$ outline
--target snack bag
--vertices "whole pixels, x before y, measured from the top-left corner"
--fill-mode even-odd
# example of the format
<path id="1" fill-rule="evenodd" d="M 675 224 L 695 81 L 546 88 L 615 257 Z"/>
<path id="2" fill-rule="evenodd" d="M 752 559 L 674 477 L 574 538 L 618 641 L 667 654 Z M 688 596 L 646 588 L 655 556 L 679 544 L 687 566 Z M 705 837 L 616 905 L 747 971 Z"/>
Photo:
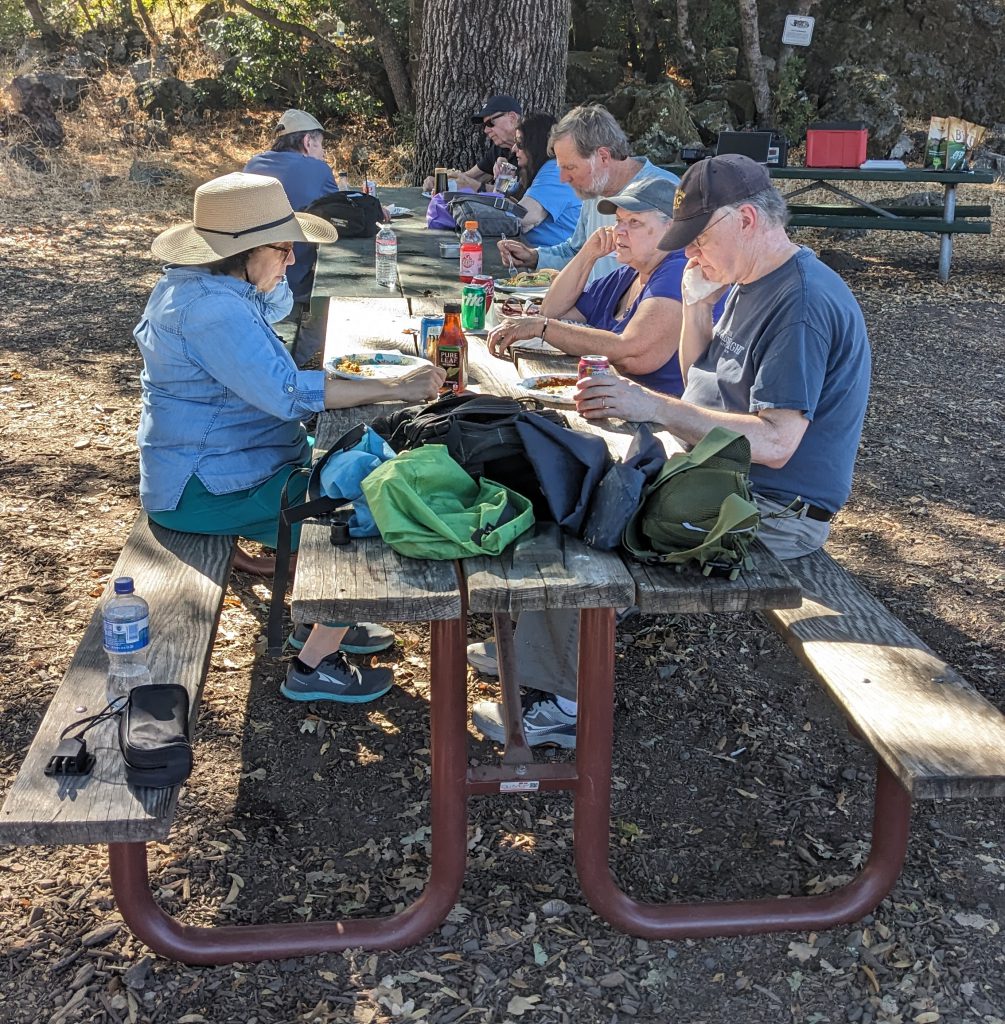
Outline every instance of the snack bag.
<path id="1" fill-rule="evenodd" d="M 946 166 L 946 148 L 947 118 L 933 116 L 930 120 L 930 125 L 925 150 L 924 167 L 939 170 L 944 170 Z"/>
<path id="2" fill-rule="evenodd" d="M 968 169 L 966 137 L 966 126 L 970 123 L 958 118 L 950 117 L 946 119 L 945 158 L 945 169 L 951 171 L 963 171 Z"/>
<path id="3" fill-rule="evenodd" d="M 968 165 L 971 165 L 975 152 L 982 144 L 988 129 L 984 127 L 971 122 L 962 122 L 966 127 L 966 158 Z"/>

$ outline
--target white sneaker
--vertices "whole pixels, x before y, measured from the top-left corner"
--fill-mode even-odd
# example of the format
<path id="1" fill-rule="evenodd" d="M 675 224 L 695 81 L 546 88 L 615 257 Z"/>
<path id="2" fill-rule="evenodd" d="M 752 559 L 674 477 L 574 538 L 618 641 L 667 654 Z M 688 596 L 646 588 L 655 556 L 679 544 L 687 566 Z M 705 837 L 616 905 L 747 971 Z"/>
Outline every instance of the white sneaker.
<path id="1" fill-rule="evenodd" d="M 471 643 L 467 648 L 467 663 L 477 671 L 487 675 L 495 677 L 499 675 L 497 655 L 497 644 L 493 641 Z"/>
<path id="2" fill-rule="evenodd" d="M 538 690 L 528 689 L 522 698 L 524 732 L 529 746 L 552 745 L 572 750 L 576 745 L 576 716 L 568 714 L 559 707 L 554 695 Z M 505 730 L 501 703 L 483 701 L 473 704 L 472 723 L 485 737 L 501 744 L 505 742 Z"/>

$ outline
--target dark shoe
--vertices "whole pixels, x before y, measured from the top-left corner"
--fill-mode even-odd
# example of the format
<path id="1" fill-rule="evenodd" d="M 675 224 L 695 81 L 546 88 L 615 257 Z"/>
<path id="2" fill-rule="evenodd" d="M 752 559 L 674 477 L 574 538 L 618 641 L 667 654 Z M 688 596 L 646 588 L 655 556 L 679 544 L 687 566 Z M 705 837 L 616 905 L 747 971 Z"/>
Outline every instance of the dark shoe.
<path id="1" fill-rule="evenodd" d="M 384 650 L 393 645 L 395 638 L 392 631 L 376 623 L 356 623 L 349 628 L 339 648 L 353 654 L 373 654 Z M 313 627 L 309 624 L 298 624 L 286 641 L 293 650 L 301 650 L 307 641 Z"/>
<path id="2" fill-rule="evenodd" d="M 293 701 L 314 701 L 327 700 L 346 703 L 365 703 L 376 699 L 387 693 L 393 684 L 393 671 L 386 667 L 362 669 L 350 664 L 341 650 L 321 660 L 316 669 L 311 669 L 297 658 L 291 662 L 286 680 L 281 687 L 282 694 Z"/>
<path id="3" fill-rule="evenodd" d="M 553 695 L 538 690 L 528 689 L 522 697 L 523 723 L 526 739 L 529 746 L 552 745 L 572 750 L 576 745 L 576 717 L 568 714 L 561 709 Z M 505 730 L 501 702 L 482 701 L 473 704 L 472 723 L 485 737 L 501 744 L 505 742 Z"/>

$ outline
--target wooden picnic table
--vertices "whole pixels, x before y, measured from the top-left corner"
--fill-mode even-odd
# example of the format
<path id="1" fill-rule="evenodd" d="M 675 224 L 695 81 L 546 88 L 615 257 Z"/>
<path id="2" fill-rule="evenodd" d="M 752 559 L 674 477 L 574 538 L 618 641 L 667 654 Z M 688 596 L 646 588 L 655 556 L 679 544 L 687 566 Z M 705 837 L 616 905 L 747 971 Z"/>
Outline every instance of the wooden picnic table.
<path id="1" fill-rule="evenodd" d="M 991 233 L 991 210 L 988 204 L 961 206 L 957 204 L 956 190 L 959 185 L 987 185 L 994 182 L 994 174 L 986 171 L 956 172 L 917 168 L 893 169 L 814 168 L 794 167 L 768 167 L 771 179 L 805 183 L 782 191 L 789 205 L 791 227 L 820 227 L 836 229 L 918 231 L 940 239 L 938 272 L 940 281 L 947 283 L 952 259 L 953 235 L 958 233 L 987 234 Z M 893 183 L 907 185 L 939 185 L 944 190 L 941 205 L 905 203 L 901 200 L 868 200 L 852 191 L 856 183 Z M 813 190 L 824 190 L 845 200 L 844 204 L 798 203 L 792 201 Z M 685 165 L 666 165 L 680 176 L 688 169 Z"/>
<path id="2" fill-rule="evenodd" d="M 291 606 L 295 622 L 372 618 L 387 621 L 429 621 L 431 650 L 432 861 L 429 882 L 418 902 L 390 919 L 335 922 L 346 943 L 403 944 L 434 928 L 456 900 L 464 875 L 469 796 L 567 789 L 574 794 L 574 846 L 577 869 L 586 899 L 598 914 L 630 934 L 667 938 L 829 926 L 864 914 L 879 901 L 898 875 L 907 839 L 910 797 L 887 767 L 880 762 L 872 853 L 867 871 L 845 887 L 822 896 L 651 905 L 628 897 L 613 880 L 608 861 L 613 723 L 615 608 L 636 604 L 644 612 L 710 614 L 798 606 L 801 595 L 788 570 L 760 545 L 755 552 L 753 570 L 732 581 L 641 565 L 616 553 L 593 550 L 574 537 L 565 537 L 563 562 L 546 565 L 515 563 L 511 548 L 498 558 L 472 558 L 457 562 L 418 561 L 399 556 L 378 537 L 335 548 L 323 522 L 305 524 Z M 467 763 L 466 620 L 470 613 L 492 613 L 499 643 L 501 686 L 509 720 L 519 717 L 518 682 L 507 664 L 510 616 L 529 610 L 578 608 L 580 620 L 578 739 L 574 763 L 538 763 L 511 728 L 500 764 L 470 768 Z M 409 323 L 408 294 L 418 278 L 401 262 L 402 295 L 334 298 L 327 336 L 327 356 L 372 347 L 409 351 L 401 328 Z M 490 357 L 480 339 L 470 339 L 470 376 L 473 386 L 497 394 L 516 394 L 517 374 L 511 363 Z M 317 426 L 320 449 L 358 421 L 372 419 L 379 407 L 323 413 Z M 624 453 L 634 429 L 630 423 L 586 423 L 569 410 L 570 425 L 601 434 L 615 454 Z M 443 274 L 435 293 L 448 294 L 454 283 Z"/>

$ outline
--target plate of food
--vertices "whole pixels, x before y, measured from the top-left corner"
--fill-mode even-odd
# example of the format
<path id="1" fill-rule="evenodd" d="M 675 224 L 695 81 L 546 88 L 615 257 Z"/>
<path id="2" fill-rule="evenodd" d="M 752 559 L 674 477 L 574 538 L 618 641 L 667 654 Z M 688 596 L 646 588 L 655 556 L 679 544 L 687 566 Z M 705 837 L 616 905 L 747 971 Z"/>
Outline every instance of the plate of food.
<path id="1" fill-rule="evenodd" d="M 392 351 L 366 351 L 333 356 L 325 362 L 324 367 L 328 376 L 343 379 L 357 380 L 368 379 L 389 379 L 400 376 L 421 365 L 428 365 L 429 361 L 421 358 Z"/>
<path id="2" fill-rule="evenodd" d="M 529 394 L 545 403 L 568 406 L 573 406 L 578 378 L 575 374 L 544 374 L 527 377 L 520 381 L 518 386 Z"/>
<path id="3" fill-rule="evenodd" d="M 519 293 L 525 295 L 544 295 L 559 272 L 554 269 L 548 268 L 542 270 L 522 272 L 510 276 L 506 278 L 497 278 L 495 282 L 495 290 L 502 293 Z"/>

